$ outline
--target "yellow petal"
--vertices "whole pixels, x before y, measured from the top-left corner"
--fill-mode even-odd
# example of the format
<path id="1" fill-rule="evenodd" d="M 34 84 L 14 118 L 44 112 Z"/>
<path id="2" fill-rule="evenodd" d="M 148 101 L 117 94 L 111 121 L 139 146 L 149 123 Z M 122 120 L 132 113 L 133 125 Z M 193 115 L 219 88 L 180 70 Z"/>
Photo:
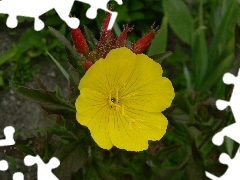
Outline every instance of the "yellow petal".
<path id="1" fill-rule="evenodd" d="M 170 81 L 166 78 L 162 76 L 162 69 L 160 65 L 145 55 L 141 54 L 137 56 L 137 61 L 136 68 L 127 82 L 124 90 L 122 94 L 123 104 L 129 106 L 133 108 L 150 112 L 160 112 L 164 110 L 169 107 L 174 97 L 174 90 Z"/>
<path id="2" fill-rule="evenodd" d="M 80 93 L 81 93 L 79 97 L 77 98 L 76 103 L 77 115 L 77 119 L 79 123 L 88 127 L 94 140 L 100 147 L 105 149 L 109 149 L 113 146 L 110 140 L 107 128 L 108 126 L 109 120 L 108 115 L 110 114 L 109 111 L 110 110 L 105 97 L 100 93 L 89 89 L 83 88 Z"/>
<path id="3" fill-rule="evenodd" d="M 132 127 L 136 129 L 142 136 L 149 140 L 160 140 L 166 132 L 168 122 L 166 118 L 163 114 L 154 112 L 147 112 L 140 110 L 133 109 L 128 107 L 125 108 L 125 109 L 127 117 L 132 120 Z"/>
<path id="4" fill-rule="evenodd" d="M 148 140 L 159 140 L 165 134 L 168 123 L 166 119 L 160 112 L 169 107 L 174 97 L 174 90 L 170 81 L 166 78 L 162 77 L 162 69 L 160 65 L 145 55 L 143 54 L 137 55 L 133 53 L 128 49 L 124 47 L 112 50 L 105 59 L 98 60 L 86 73 L 80 82 L 79 87 L 81 93 L 76 102 L 77 116 L 79 123 L 88 127 L 95 142 L 101 147 L 109 150 L 113 145 L 119 148 L 131 151 L 141 151 L 148 148 Z"/>
<path id="5" fill-rule="evenodd" d="M 89 88 L 96 91 L 104 93 L 108 92 L 121 86 L 123 86 L 124 82 L 129 78 L 130 74 L 133 70 L 135 67 L 136 59 L 136 55 L 132 53 L 130 49 L 124 48 L 118 48 L 109 52 L 109 53 L 105 59 L 100 59 L 87 71 L 85 75 L 81 80 L 80 84 L 79 89 L 84 88 Z"/>
<path id="6" fill-rule="evenodd" d="M 139 133 L 136 128 L 135 128 L 131 125 L 132 121 L 126 116 L 124 116 L 118 112 L 115 111 L 111 117 L 112 117 L 110 121 L 109 122 L 109 126 L 108 131 L 109 129 L 109 134 L 112 144 L 117 147 L 121 149 L 125 149 L 129 151 L 139 151 L 146 150 L 148 147 L 148 140 Z"/>

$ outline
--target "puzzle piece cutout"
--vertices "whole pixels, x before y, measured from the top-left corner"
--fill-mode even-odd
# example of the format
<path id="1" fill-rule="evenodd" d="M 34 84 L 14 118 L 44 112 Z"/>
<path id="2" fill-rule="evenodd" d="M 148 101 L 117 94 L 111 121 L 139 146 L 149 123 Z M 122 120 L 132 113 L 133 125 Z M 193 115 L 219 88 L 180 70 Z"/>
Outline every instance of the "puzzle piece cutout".
<path id="1" fill-rule="evenodd" d="M 240 97 L 240 69 L 237 77 L 229 73 L 226 73 L 223 77 L 223 82 L 226 84 L 234 84 L 234 89 L 233 87 L 232 95 L 229 102 L 222 100 L 218 100 L 216 103 L 216 105 L 219 110 L 223 110 L 228 106 L 230 106 L 231 109 L 236 122 L 226 127 L 221 131 L 216 134 L 213 138 L 213 143 L 219 146 L 220 145 L 222 144 L 224 140 L 224 136 L 227 136 L 240 144 L 240 138 L 239 134 L 240 126 L 240 113 L 239 109 Z"/>
<path id="2" fill-rule="evenodd" d="M 37 31 L 44 29 L 44 22 L 38 17 L 53 9 L 54 9 L 62 20 L 65 21 L 68 26 L 75 29 L 79 26 L 80 22 L 79 18 L 71 17 L 69 15 L 75 0 L 20 0 L 0 0 L 0 13 L 9 15 L 6 23 L 8 27 L 13 28 L 17 27 L 18 21 L 16 16 L 20 16 L 34 18 L 34 29 Z M 107 12 L 111 13 L 111 17 L 108 29 L 111 29 L 115 21 L 117 16 L 117 12 L 113 12 L 107 9 L 107 5 L 110 0 L 103 0 L 99 1 L 93 0 L 76 0 L 90 5 L 91 7 L 87 10 L 86 15 L 88 18 L 92 19 L 96 18 L 97 14 L 97 10 L 100 9 L 104 10 Z M 120 5 L 123 3 L 122 0 L 114 0 Z"/>
<path id="3" fill-rule="evenodd" d="M 0 163 L 0 171 L 6 171 L 8 169 L 8 165 L 7 161 L 3 160 L 1 160 Z"/>
<path id="4" fill-rule="evenodd" d="M 233 113 L 233 115 L 235 119 L 235 123 L 232 124 L 224 128 L 219 132 L 213 136 L 212 140 L 214 144 L 219 146 L 223 144 L 224 139 L 224 135 L 239 143 L 240 145 L 240 138 L 239 134 L 240 126 L 240 113 L 239 109 L 240 97 L 240 69 L 239 69 L 237 77 L 229 73 L 225 73 L 223 77 L 223 82 L 226 84 L 234 84 L 234 86 L 231 97 L 229 103 L 228 101 L 220 100 L 216 101 L 216 105 L 219 110 L 223 110 L 229 106 L 230 106 L 231 109 Z M 207 172 L 205 172 L 207 177 L 208 177 L 213 180 L 239 180 L 240 178 L 240 173 L 239 169 L 240 165 L 240 146 L 234 158 L 232 160 L 226 153 L 222 153 L 219 158 L 219 160 L 222 164 L 226 164 L 228 165 L 228 169 L 227 170 L 221 177 L 217 177 Z"/>
<path id="5" fill-rule="evenodd" d="M 56 158 L 55 157 L 51 158 L 49 162 L 46 165 L 38 155 L 34 157 L 35 156 L 28 155 L 24 158 L 24 162 L 26 166 L 31 166 L 35 164 L 37 164 L 38 168 L 37 167 L 37 172 L 38 180 L 58 180 L 58 178 L 52 173 L 52 169 L 53 169 L 57 168 L 60 164 L 60 161 Z"/>
<path id="6" fill-rule="evenodd" d="M 22 173 L 21 172 L 17 172 L 13 174 L 13 180 L 24 180 L 24 177 Z"/>
<path id="7" fill-rule="evenodd" d="M 5 139 L 0 139 L 0 146 L 10 146 L 15 144 L 15 141 L 13 136 L 15 131 L 15 130 L 12 126 L 8 126 L 4 128 L 4 131 Z"/>
<path id="8" fill-rule="evenodd" d="M 24 159 L 24 162 L 26 166 L 31 166 L 35 164 L 39 165 L 38 166 L 38 173 L 37 171 L 38 176 L 38 180 L 46 180 L 44 179 L 53 180 L 58 180 L 58 178 L 51 172 L 52 170 L 60 165 L 60 161 L 56 158 L 55 157 L 51 158 L 49 162 L 46 165 L 38 155 L 36 156 L 27 155 Z M 15 130 L 12 126 L 8 126 L 4 128 L 4 131 L 5 139 L 1 139 L 0 142 L 0 146 L 10 146 L 15 144 L 14 135 Z M 9 168 L 8 163 L 6 160 L 0 160 L 0 171 L 5 171 Z M 21 172 L 17 172 L 13 174 L 13 180 L 24 180 L 24 176 Z"/>
<path id="9" fill-rule="evenodd" d="M 223 164 L 227 164 L 228 166 L 228 168 L 226 172 L 221 177 L 217 177 L 207 172 L 206 171 L 206 176 L 211 179 L 214 180 L 239 180 L 240 178 L 240 173 L 239 169 L 240 165 L 240 148 L 239 148 L 234 158 L 232 160 L 226 153 L 222 153 L 219 158 L 219 161 Z"/>
<path id="10" fill-rule="evenodd" d="M 93 0 L 76 0 L 87 4 L 89 4 L 92 6 L 87 10 L 86 15 L 89 19 L 95 19 L 97 15 L 97 10 L 100 9 L 110 13 L 111 14 L 111 18 L 108 26 L 108 30 L 112 28 L 117 17 L 118 12 L 113 12 L 108 9 L 107 5 L 109 1 L 110 0 L 103 0 L 99 1 Z M 120 5 L 124 4 L 123 3 L 122 0 L 114 0 Z"/>

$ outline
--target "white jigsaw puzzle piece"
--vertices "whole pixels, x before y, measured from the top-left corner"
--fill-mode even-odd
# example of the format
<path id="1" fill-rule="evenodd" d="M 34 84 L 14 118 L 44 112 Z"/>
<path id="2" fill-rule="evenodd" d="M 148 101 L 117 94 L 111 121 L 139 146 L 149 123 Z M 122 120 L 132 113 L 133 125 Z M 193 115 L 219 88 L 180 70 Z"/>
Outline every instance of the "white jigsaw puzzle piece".
<path id="1" fill-rule="evenodd" d="M 212 140 L 214 144 L 219 146 L 223 144 L 224 138 L 226 136 L 239 143 L 240 145 L 240 138 L 239 134 L 240 126 L 240 113 L 239 109 L 240 99 L 240 68 L 236 77 L 233 75 L 229 73 L 225 73 L 223 77 L 223 82 L 226 84 L 234 84 L 234 86 L 231 97 L 229 102 L 222 100 L 220 100 L 216 101 L 216 105 L 219 110 L 224 110 L 228 105 L 231 108 L 233 115 L 235 119 L 235 123 L 232 124 L 226 127 L 222 130 L 216 134 L 214 136 Z M 227 164 L 228 168 L 226 172 L 221 177 L 217 177 L 207 172 L 205 172 L 207 177 L 208 177 L 213 180 L 239 180 L 240 178 L 240 173 L 239 169 L 240 165 L 240 148 L 239 148 L 234 158 L 232 160 L 226 153 L 222 153 L 219 158 L 219 161 L 223 164 Z"/>
<path id="2" fill-rule="evenodd" d="M 26 166 L 31 166 L 35 164 L 37 164 L 37 174 L 38 180 L 58 180 L 58 178 L 52 173 L 52 169 L 53 169 L 57 168 L 60 164 L 60 161 L 56 158 L 55 157 L 51 158 L 49 162 L 46 165 L 38 155 L 34 157 L 35 156 L 28 155 L 24 158 L 24 162 Z"/>
<path id="3" fill-rule="evenodd" d="M 107 6 L 109 1 L 111 0 L 103 0 L 99 1 L 93 0 L 76 0 L 90 5 L 92 6 L 87 10 L 86 15 L 89 19 L 95 19 L 97 15 L 97 10 L 100 9 L 104 10 L 105 11 L 110 13 L 111 14 L 111 18 L 109 23 L 107 31 L 108 30 L 112 28 L 117 17 L 118 12 L 113 12 L 109 10 Z M 122 0 L 114 0 L 120 5 L 124 4 L 123 3 Z"/>
<path id="4" fill-rule="evenodd" d="M 75 28 L 79 27 L 80 22 L 77 18 L 69 16 L 73 5 L 75 0 L 0 0 L 0 13 L 4 14 L 8 14 L 9 16 L 6 23 L 8 27 L 13 28 L 17 27 L 18 23 L 17 16 L 20 16 L 34 18 L 34 29 L 37 31 L 44 29 L 44 22 L 38 17 L 52 9 L 54 9 L 62 20 L 65 21 L 68 26 L 75 29 Z M 107 12 L 111 13 L 111 18 L 107 29 L 111 29 L 115 21 L 117 16 L 117 12 L 113 12 L 107 9 L 107 5 L 110 0 L 103 0 L 99 1 L 93 0 L 77 0 L 77 1 L 85 3 L 91 6 L 86 13 L 86 16 L 91 19 L 96 18 L 97 14 L 97 10 L 100 9 L 104 10 Z M 114 0 L 120 5 L 123 3 L 122 0 Z"/>
<path id="5" fill-rule="evenodd" d="M 206 176 L 211 179 L 214 180 L 239 180 L 240 178 L 240 173 L 239 169 L 240 165 L 240 148 L 239 148 L 234 158 L 232 160 L 226 153 L 222 153 L 219 158 L 219 161 L 223 164 L 227 164 L 228 166 L 228 168 L 226 172 L 221 177 L 217 177 L 213 175 L 210 173 L 206 172 Z"/>
<path id="6" fill-rule="evenodd" d="M 3 146 L 10 146 L 15 144 L 14 135 L 15 130 L 12 126 L 8 126 L 4 128 L 4 131 L 5 139 L 0 139 L 0 147 Z"/>
<path id="7" fill-rule="evenodd" d="M 21 172 L 17 172 L 13 174 L 13 180 L 24 180 L 24 176 Z"/>
<path id="8" fill-rule="evenodd" d="M 7 20 L 7 26 L 11 28 L 15 28 L 18 25 L 17 16 L 22 16 L 27 17 L 34 18 L 34 26 L 35 30 L 39 31 L 39 30 L 43 29 L 44 25 L 43 21 L 39 19 L 39 16 L 43 15 L 43 14 L 52 9 L 56 9 L 55 10 L 61 19 L 66 22 L 68 26 L 72 28 L 76 28 L 79 26 L 80 22 L 77 18 L 69 16 L 72 7 L 74 2 L 74 0 L 23 0 L 4 0 L 0 1 L 0 13 L 5 14 L 9 14 L 9 16 Z"/>
<path id="9" fill-rule="evenodd" d="M 223 80 L 225 84 L 234 84 L 234 89 L 233 87 L 232 95 L 229 102 L 222 100 L 220 100 L 216 101 L 216 105 L 219 110 L 223 110 L 228 106 L 230 106 L 231 109 L 236 122 L 226 127 L 221 131 L 216 134 L 213 138 L 213 143 L 219 146 L 223 143 L 224 139 L 224 136 L 227 136 L 240 144 L 240 136 L 237 134 L 239 134 L 240 126 L 240 113 L 239 109 L 240 99 L 240 69 L 237 77 L 229 73 L 227 73 L 223 76 Z"/>
<path id="10" fill-rule="evenodd" d="M 8 165 L 7 161 L 3 160 L 1 160 L 0 163 L 0 171 L 6 171 L 8 169 Z"/>

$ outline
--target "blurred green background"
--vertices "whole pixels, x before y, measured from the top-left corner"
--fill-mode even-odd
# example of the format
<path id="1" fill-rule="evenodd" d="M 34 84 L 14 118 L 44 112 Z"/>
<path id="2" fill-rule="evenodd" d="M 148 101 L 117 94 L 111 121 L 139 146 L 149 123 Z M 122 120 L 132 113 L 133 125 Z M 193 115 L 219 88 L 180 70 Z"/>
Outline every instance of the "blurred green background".
<path id="1" fill-rule="evenodd" d="M 205 170 L 220 177 L 226 170 L 227 166 L 219 163 L 218 158 L 222 152 L 228 153 L 233 158 L 239 145 L 229 138 L 225 138 L 223 145 L 215 146 L 211 141 L 213 135 L 223 128 L 235 121 L 230 108 L 220 112 L 215 105 L 216 99 L 230 99 L 233 86 L 226 86 L 221 80 L 224 73 L 230 72 L 237 76 L 240 65 L 239 46 L 240 42 L 239 33 L 239 6 L 239 2 L 235 0 L 147 0 L 137 1 L 123 0 L 123 5 L 119 6 L 114 2 L 118 17 L 113 29 L 117 35 L 122 31 L 122 25 L 128 23 L 134 26 L 134 30 L 129 35 L 129 41 L 134 42 L 150 30 L 153 22 L 161 28 L 145 53 L 151 55 L 171 50 L 171 55 L 161 63 L 164 70 L 164 75 L 172 81 L 176 94 L 172 106 L 163 113 L 169 119 L 169 126 L 166 134 L 160 141 L 151 142 L 147 151 L 137 153 L 114 149 L 110 151 L 104 151 L 95 146 L 91 150 L 92 156 L 88 157 L 88 147 L 78 147 L 79 144 L 70 140 L 75 138 L 69 131 L 74 131 L 75 126 L 70 122 L 66 121 L 60 134 L 67 134 L 67 142 L 71 144 L 66 144 L 58 149 L 57 153 L 67 154 L 61 170 L 70 175 L 69 179 L 140 179 L 199 180 L 206 179 Z M 63 46 L 46 27 L 50 26 L 58 30 L 70 40 L 69 28 L 59 18 L 53 10 L 41 16 L 45 23 L 45 29 L 39 32 L 34 31 L 32 19 L 19 18 L 19 26 L 15 29 L 9 30 L 9 35 L 17 38 L 16 42 L 5 52 L 0 55 L 0 89 L 9 89 L 9 80 L 13 80 L 18 84 L 24 84 L 32 80 L 33 76 L 37 73 L 40 67 L 32 69 L 33 65 L 42 60 L 48 58 L 46 51 L 50 52 L 59 62 L 66 61 L 67 57 Z M 76 1 L 71 13 L 81 20 L 81 28 L 83 24 L 93 31 L 94 35 L 98 38 L 101 25 L 105 12 L 99 9 L 97 19 L 93 20 L 86 19 L 85 14 L 89 6 Z M 47 159 L 56 153 L 53 145 L 48 141 L 44 141 L 45 150 L 41 154 L 43 158 Z M 7 15 L 0 15 L 1 26 L 5 26 Z M 22 146 L 22 152 L 32 152 L 27 145 Z M 18 27 L 24 29 L 20 35 L 15 31 Z M 66 151 L 67 147 L 72 148 L 72 152 Z M 68 163 L 72 163 L 71 167 L 67 168 Z M 75 151 L 76 146 L 81 150 Z M 78 161 L 74 162 L 75 156 Z M 60 179 L 63 174 L 59 173 Z M 2 39 L 0 33 L 0 44 Z"/>

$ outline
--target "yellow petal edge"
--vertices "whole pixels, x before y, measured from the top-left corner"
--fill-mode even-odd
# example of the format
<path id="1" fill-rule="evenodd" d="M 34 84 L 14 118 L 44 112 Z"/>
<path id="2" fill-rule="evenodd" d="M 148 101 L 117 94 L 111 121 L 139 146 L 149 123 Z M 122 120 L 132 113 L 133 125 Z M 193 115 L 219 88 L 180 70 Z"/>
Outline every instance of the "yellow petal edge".
<path id="1" fill-rule="evenodd" d="M 168 122 L 166 118 L 161 112 L 170 106 L 175 95 L 173 86 L 170 80 L 162 76 L 162 67 L 157 63 L 147 56 L 143 54 L 136 55 L 126 47 L 122 47 L 110 51 L 105 59 L 100 59 L 89 69 L 81 80 L 79 86 L 80 94 L 75 103 L 77 112 L 76 116 L 77 120 L 80 124 L 88 127 L 95 142 L 103 149 L 111 149 L 113 146 L 130 151 L 141 151 L 148 149 L 148 140 L 160 140 L 166 132 Z"/>

